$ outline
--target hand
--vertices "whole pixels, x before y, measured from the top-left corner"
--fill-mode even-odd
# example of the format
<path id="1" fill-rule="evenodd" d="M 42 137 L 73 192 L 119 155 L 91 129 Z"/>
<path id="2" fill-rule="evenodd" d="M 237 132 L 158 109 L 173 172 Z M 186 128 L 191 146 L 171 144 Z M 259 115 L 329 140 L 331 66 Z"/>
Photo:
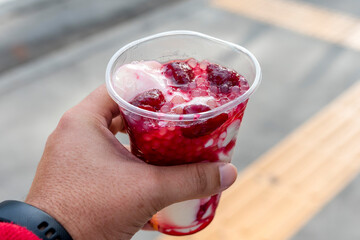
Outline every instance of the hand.
<path id="1" fill-rule="evenodd" d="M 164 167 L 149 165 L 133 156 L 114 136 L 118 131 L 123 131 L 123 126 L 118 106 L 108 95 L 105 87 L 101 86 L 77 105 L 64 114 L 55 130 L 49 137 L 26 202 L 43 210 L 54 217 L 65 227 L 75 240 L 124 239 L 130 239 L 158 211 L 167 206 L 176 202 L 208 196 L 218 193 L 231 185 L 235 180 L 237 174 L 234 165 L 222 163 L 204 163 Z"/>

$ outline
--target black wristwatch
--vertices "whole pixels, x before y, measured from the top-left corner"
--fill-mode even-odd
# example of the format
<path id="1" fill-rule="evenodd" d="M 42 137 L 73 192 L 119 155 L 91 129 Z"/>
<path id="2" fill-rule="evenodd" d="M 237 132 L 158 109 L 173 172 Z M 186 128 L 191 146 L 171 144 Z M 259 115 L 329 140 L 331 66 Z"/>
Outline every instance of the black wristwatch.
<path id="1" fill-rule="evenodd" d="M 71 236 L 61 224 L 47 213 L 33 206 L 20 201 L 8 200 L 0 203 L 0 222 L 6 222 L 13 223 L 17 225 L 22 226 L 26 228 L 31 231 L 41 239 L 44 240 L 72 240 Z"/>

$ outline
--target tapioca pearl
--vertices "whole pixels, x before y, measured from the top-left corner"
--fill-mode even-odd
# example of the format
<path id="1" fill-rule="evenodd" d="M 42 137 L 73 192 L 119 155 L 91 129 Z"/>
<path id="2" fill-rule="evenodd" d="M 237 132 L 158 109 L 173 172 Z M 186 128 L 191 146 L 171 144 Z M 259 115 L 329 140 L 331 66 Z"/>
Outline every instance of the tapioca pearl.
<path id="1" fill-rule="evenodd" d="M 210 85 L 210 89 L 209 87 L 211 93 L 217 94 L 219 92 L 219 88 L 217 86 L 213 85 L 211 87 Z"/>
<path id="2" fill-rule="evenodd" d="M 202 89 L 201 87 L 201 96 L 203 97 L 207 97 L 208 95 L 208 93 L 207 88 L 206 90 L 204 86 Z"/>
<path id="3" fill-rule="evenodd" d="M 169 105 L 165 105 L 161 107 L 160 111 L 163 113 L 169 113 L 171 111 L 171 107 Z"/>
<path id="4" fill-rule="evenodd" d="M 175 137 L 173 134 L 169 134 L 169 132 L 166 132 L 168 133 L 164 136 L 164 140 L 168 141 L 171 140 Z"/>
<path id="5" fill-rule="evenodd" d="M 228 84 L 225 83 L 225 84 L 220 85 L 219 90 L 220 88 L 220 92 L 226 94 L 230 92 L 230 88 Z"/>
<path id="6" fill-rule="evenodd" d="M 188 64 L 191 68 L 195 68 L 196 67 L 198 63 L 194 58 L 190 58 L 187 62 Z"/>
<path id="7" fill-rule="evenodd" d="M 213 109 L 217 107 L 218 105 L 215 99 L 211 99 L 206 102 L 206 104 L 211 108 L 209 109 Z"/>
<path id="8" fill-rule="evenodd" d="M 197 89 L 195 89 L 191 91 L 191 96 L 194 97 L 200 97 L 201 95 L 201 91 Z"/>
<path id="9" fill-rule="evenodd" d="M 201 94 L 204 96 L 208 96 L 209 95 L 208 90 L 208 86 L 207 86 L 204 84 L 200 85 L 197 87 L 197 88 L 201 90 L 202 90 L 203 93 L 205 93 L 205 95 Z"/>
<path id="10" fill-rule="evenodd" d="M 222 99 L 221 99 L 219 103 L 221 104 L 219 105 L 223 105 L 227 103 L 228 101 L 228 99 L 224 99 L 226 98 Z"/>
<path id="11" fill-rule="evenodd" d="M 231 93 L 239 95 L 241 91 L 241 88 L 239 86 L 235 86 L 231 88 Z"/>
<path id="12" fill-rule="evenodd" d="M 249 85 L 248 82 L 246 80 L 243 76 L 240 75 L 239 82 L 240 86 L 243 87 L 247 87 L 248 89 Z"/>
<path id="13" fill-rule="evenodd" d="M 165 128 L 161 128 L 161 130 L 160 128 L 158 132 L 159 136 L 163 136 L 167 133 L 167 129 Z"/>
<path id="14" fill-rule="evenodd" d="M 131 126 L 135 126 L 139 128 L 139 131 L 143 130 L 145 131 L 149 131 L 153 130 L 155 126 L 154 125 L 152 122 L 148 121 L 143 121 L 145 122 L 136 122 L 136 126 L 135 124 Z"/>
<path id="15" fill-rule="evenodd" d="M 167 128 L 167 135 L 170 139 L 170 137 L 173 138 L 177 137 L 177 136 L 174 131 L 175 127 L 169 127 L 171 128 Z"/>
<path id="16" fill-rule="evenodd" d="M 203 146 L 206 148 L 212 146 L 214 144 L 214 140 L 212 139 L 211 139 Z"/>
<path id="17" fill-rule="evenodd" d="M 232 94 L 228 95 L 228 98 L 231 100 L 233 100 L 239 96 L 240 95 L 236 94 L 230 93 Z"/>
<path id="18" fill-rule="evenodd" d="M 185 101 L 185 100 L 182 96 L 176 95 L 171 99 L 171 100 L 170 102 L 174 105 L 178 105 L 184 103 Z"/>
<path id="19" fill-rule="evenodd" d="M 240 85 L 240 89 L 245 91 L 249 89 L 249 85 L 246 83 L 248 82 L 245 83 Z"/>
<path id="20" fill-rule="evenodd" d="M 173 112 L 177 114 L 183 114 L 183 108 L 181 107 L 177 107 L 173 109 Z"/>
<path id="21" fill-rule="evenodd" d="M 199 65 L 200 69 L 205 70 L 206 70 L 209 64 L 209 62 L 205 60 L 202 61 L 202 63 L 201 61 Z"/>
<path id="22" fill-rule="evenodd" d="M 194 75 L 197 76 L 201 75 L 203 72 L 203 70 L 199 68 L 194 68 L 193 71 Z"/>
<path id="23" fill-rule="evenodd" d="M 176 127 L 174 126 L 168 126 L 168 131 L 175 131 L 176 129 Z"/>
<path id="24" fill-rule="evenodd" d="M 202 77 L 201 76 L 197 78 L 196 77 L 195 81 L 197 85 L 198 86 L 202 85 L 207 81 Z"/>
<path id="25" fill-rule="evenodd" d="M 147 141 L 151 141 L 153 138 L 153 136 L 149 134 L 144 134 L 143 137 L 144 140 Z"/>

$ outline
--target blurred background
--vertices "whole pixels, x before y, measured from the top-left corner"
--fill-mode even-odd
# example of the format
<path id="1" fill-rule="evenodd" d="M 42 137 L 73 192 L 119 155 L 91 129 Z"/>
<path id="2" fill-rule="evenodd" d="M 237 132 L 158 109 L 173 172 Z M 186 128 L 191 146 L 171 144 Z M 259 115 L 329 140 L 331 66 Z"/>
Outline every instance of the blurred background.
<path id="1" fill-rule="evenodd" d="M 349 88 L 360 79 L 360 2 L 356 0 L 147 0 L 102 0 L 0 0 L 0 194 L 0 200 L 13 199 L 24 200 L 33 178 L 47 138 L 64 112 L 82 99 L 104 81 L 106 65 L 113 53 L 125 44 L 142 37 L 168 30 L 194 30 L 241 45 L 249 49 L 258 59 L 263 69 L 263 83 L 250 101 L 241 127 L 233 161 L 240 171 L 245 169 L 259 157 Z M 360 178 L 356 177 L 338 194 L 319 210 L 316 215 L 292 236 L 292 240 L 309 239 L 360 240 L 360 206 Z M 140 232 L 133 238 L 141 240 L 156 239 L 159 234 L 151 232 Z M 125 136 L 119 135 L 119 139 L 124 143 L 129 142 Z"/>

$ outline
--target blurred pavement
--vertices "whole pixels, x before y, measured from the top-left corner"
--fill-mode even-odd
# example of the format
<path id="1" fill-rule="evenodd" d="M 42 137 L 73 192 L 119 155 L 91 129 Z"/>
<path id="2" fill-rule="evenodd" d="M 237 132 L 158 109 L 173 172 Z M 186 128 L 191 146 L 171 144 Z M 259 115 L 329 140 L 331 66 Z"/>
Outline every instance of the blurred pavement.
<path id="1" fill-rule="evenodd" d="M 97 33 L 102 30 L 125 22 L 131 19 L 158 8 L 173 4 L 182 0 L 175 0 L 171 1 L 163 0 L 136 0 L 126 1 L 112 0 L 98 1 L 76 0 L 11 0 L 1 5 L 0 0 L 0 31 L 3 35 L 0 39 L 0 73 L 22 64 L 33 60 L 50 52 Z"/>
<path id="2" fill-rule="evenodd" d="M 360 52 L 351 48 L 306 35 L 216 7 L 206 0 L 188 0 L 161 7 L 156 7 L 127 20 L 112 25 L 101 31 L 97 28 L 96 33 L 72 40 L 37 59 L 13 68 L 0 75 L 0 148 L 0 201 L 7 199 L 24 199 L 30 186 L 47 137 L 56 126 L 59 119 L 64 112 L 78 102 L 99 85 L 104 83 L 105 67 L 112 54 L 125 44 L 139 38 L 163 31 L 181 29 L 194 30 L 242 45 L 252 51 L 259 61 L 263 70 L 263 82 L 250 101 L 241 127 L 233 161 L 240 171 L 265 152 L 360 79 Z M 347 240 L 360 239 L 360 230 L 358 226 L 360 219 L 360 178 L 358 177 L 326 206 L 298 233 L 292 238 L 293 240 L 308 239 Z M 360 5 L 356 0 L 346 0 L 350 7 L 346 9 L 346 4 L 340 6 L 333 1 L 327 6 L 327 1 L 299 0 L 298 3 L 309 2 L 317 7 L 326 7 L 331 11 L 340 11 L 360 18 L 360 13 L 353 10 Z M 155 239 L 158 233 L 142 232 L 133 237 L 137 240 Z M 127 137 L 119 134 L 119 139 L 124 143 L 128 142 Z M 0 39 L 0 50 L 3 46 Z"/>

